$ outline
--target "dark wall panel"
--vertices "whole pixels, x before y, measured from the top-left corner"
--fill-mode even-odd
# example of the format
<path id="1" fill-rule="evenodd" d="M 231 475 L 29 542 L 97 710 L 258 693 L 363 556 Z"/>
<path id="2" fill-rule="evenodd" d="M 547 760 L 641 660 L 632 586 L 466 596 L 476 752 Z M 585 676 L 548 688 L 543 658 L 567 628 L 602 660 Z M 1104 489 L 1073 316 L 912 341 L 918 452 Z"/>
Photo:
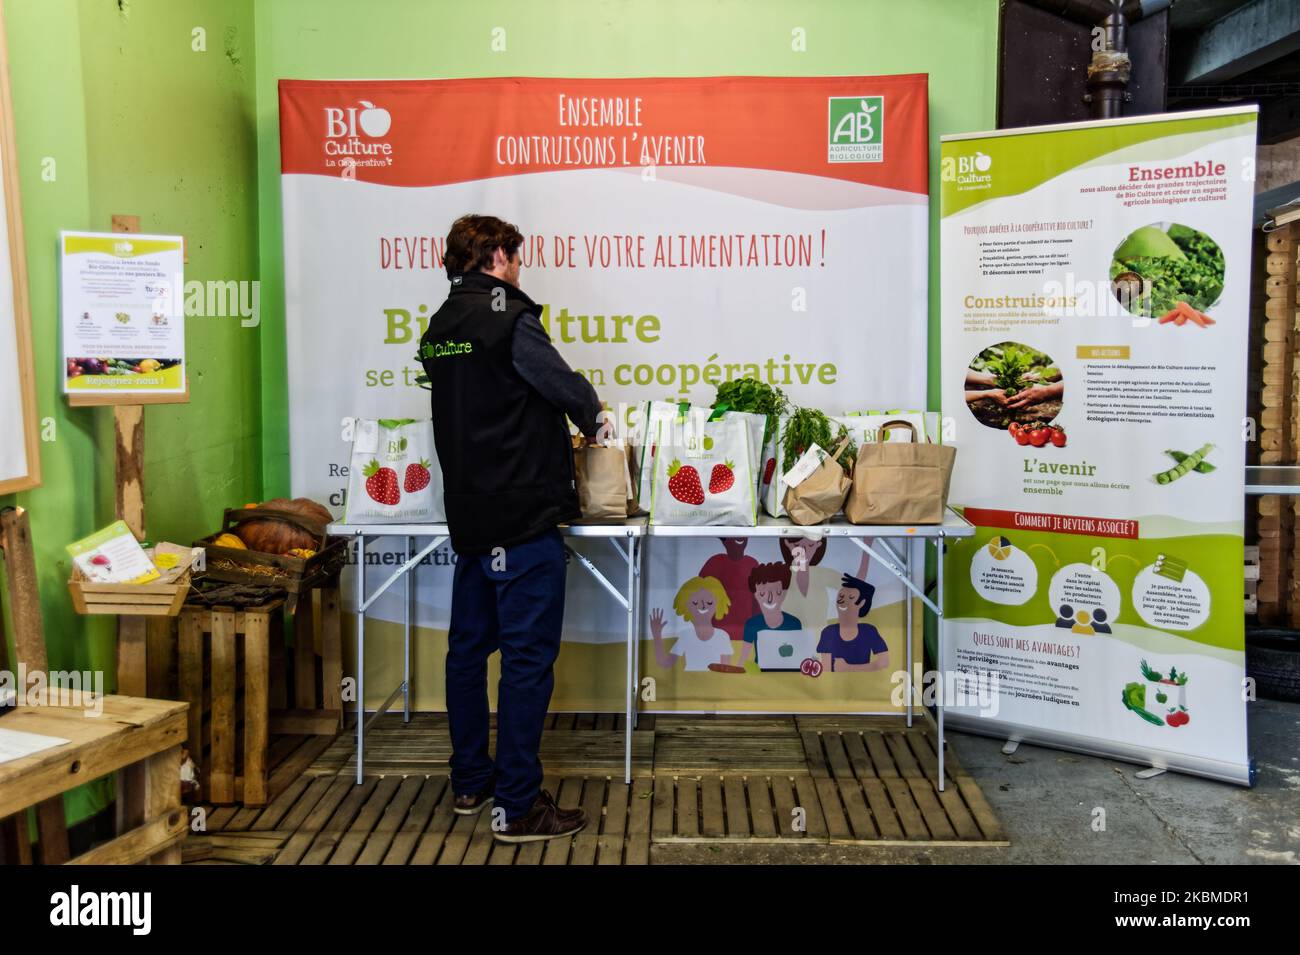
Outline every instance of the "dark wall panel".
<path id="1" fill-rule="evenodd" d="M 1000 35 L 998 127 L 1005 128 L 1085 120 L 1090 118 L 1090 106 L 1085 102 L 1087 70 L 1092 50 L 1092 27 L 1063 18 L 1016 0 L 1002 0 Z M 1125 105 L 1125 116 L 1164 112 L 1168 57 L 1168 11 L 1128 26 L 1128 49 L 1132 64 L 1129 91 L 1133 100 Z"/>

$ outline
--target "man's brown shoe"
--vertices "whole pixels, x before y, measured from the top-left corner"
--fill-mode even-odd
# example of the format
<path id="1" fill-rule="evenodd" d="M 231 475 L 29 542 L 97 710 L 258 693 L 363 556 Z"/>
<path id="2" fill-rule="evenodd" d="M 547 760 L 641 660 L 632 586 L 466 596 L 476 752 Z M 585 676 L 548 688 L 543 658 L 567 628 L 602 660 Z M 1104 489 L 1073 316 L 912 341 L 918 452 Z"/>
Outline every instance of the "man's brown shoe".
<path id="1" fill-rule="evenodd" d="M 455 814 L 464 815 L 476 815 L 494 800 L 491 790 L 473 794 L 455 796 L 453 810 Z"/>
<path id="2" fill-rule="evenodd" d="M 509 843 L 524 843 L 570 836 L 582 830 L 586 824 L 586 815 L 581 809 L 560 809 L 548 791 L 542 790 L 528 813 L 507 825 L 505 829 L 493 834 L 498 841 Z"/>

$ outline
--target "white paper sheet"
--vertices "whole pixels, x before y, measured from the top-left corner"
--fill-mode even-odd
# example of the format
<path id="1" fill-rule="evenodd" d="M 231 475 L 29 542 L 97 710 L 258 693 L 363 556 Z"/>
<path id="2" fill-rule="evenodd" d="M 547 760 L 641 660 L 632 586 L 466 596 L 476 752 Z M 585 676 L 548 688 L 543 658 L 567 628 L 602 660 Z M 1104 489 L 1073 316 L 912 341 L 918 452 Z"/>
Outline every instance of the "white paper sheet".
<path id="1" fill-rule="evenodd" d="M 51 748 L 68 743 L 68 739 L 0 728 L 0 764 L 27 756 Z"/>

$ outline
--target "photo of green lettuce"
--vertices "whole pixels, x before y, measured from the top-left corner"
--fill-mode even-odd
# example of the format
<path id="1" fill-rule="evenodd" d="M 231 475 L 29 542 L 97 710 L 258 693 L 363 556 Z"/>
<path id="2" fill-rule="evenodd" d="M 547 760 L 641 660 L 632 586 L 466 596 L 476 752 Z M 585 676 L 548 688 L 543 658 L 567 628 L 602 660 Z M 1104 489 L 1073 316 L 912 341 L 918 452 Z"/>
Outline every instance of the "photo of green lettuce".
<path id="1" fill-rule="evenodd" d="M 1165 229 L 1162 224 L 1145 226 L 1131 233 L 1115 250 L 1110 270 L 1115 295 L 1133 314 L 1157 318 L 1171 310 L 1181 301 L 1200 311 L 1205 311 L 1215 304 L 1222 294 L 1224 281 L 1224 255 L 1215 241 L 1201 231 L 1174 222 Z M 1141 293 L 1133 295 L 1130 272 L 1142 280 Z M 1127 275 L 1131 282 L 1115 281 Z"/>

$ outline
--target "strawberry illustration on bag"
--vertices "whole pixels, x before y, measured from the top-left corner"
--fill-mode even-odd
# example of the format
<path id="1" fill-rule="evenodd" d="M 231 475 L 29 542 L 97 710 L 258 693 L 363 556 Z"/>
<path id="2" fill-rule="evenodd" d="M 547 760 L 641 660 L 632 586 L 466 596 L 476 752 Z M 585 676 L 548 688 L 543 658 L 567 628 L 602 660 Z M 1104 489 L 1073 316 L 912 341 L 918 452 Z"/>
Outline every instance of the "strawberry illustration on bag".
<path id="1" fill-rule="evenodd" d="M 429 470 L 430 461 L 423 459 L 417 464 L 408 464 L 405 473 L 403 488 L 407 493 L 414 493 L 422 490 L 430 484 L 431 476 Z"/>
<path id="2" fill-rule="evenodd" d="M 709 485 L 709 494 L 715 494 L 722 493 L 730 489 L 735 484 L 734 461 L 728 460 L 723 464 L 716 464 L 711 471 Z"/>
<path id="3" fill-rule="evenodd" d="M 372 499 L 381 504 L 391 506 L 397 505 L 400 500 L 400 494 L 397 473 L 392 468 L 380 466 L 377 460 L 372 459 L 363 472 L 366 478 L 365 485 L 368 494 Z"/>
<path id="4" fill-rule="evenodd" d="M 668 488 L 671 495 L 680 502 L 693 505 L 698 505 L 704 502 L 704 493 L 699 474 L 695 467 L 688 465 L 682 466 L 679 460 L 674 459 L 671 463 L 668 470 Z"/>

